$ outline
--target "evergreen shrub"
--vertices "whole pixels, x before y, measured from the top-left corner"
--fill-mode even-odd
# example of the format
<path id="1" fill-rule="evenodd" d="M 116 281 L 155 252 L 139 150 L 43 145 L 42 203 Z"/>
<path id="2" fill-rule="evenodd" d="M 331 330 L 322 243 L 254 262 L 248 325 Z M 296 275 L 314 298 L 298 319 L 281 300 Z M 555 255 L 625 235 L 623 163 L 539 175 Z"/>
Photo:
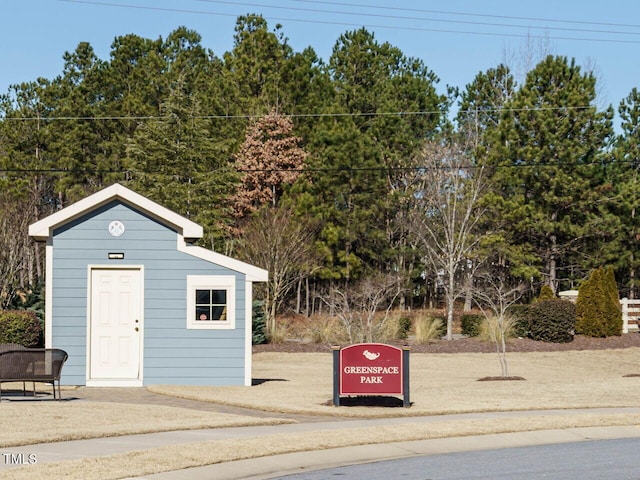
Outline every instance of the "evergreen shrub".
<path id="1" fill-rule="evenodd" d="M 470 337 L 475 337 L 479 335 L 482 323 L 484 320 L 484 316 L 479 314 L 463 314 L 461 317 L 461 333 Z"/>
<path id="2" fill-rule="evenodd" d="M 268 343 L 265 330 L 266 328 L 266 315 L 264 309 L 264 301 L 253 301 L 252 308 L 252 344 L 256 345 Z"/>
<path id="3" fill-rule="evenodd" d="M 529 337 L 534 340 L 556 343 L 567 343 L 573 340 L 576 322 L 576 305 L 570 301 L 558 299 L 550 299 L 536 302 L 529 307 L 528 312 Z"/>
<path id="4" fill-rule="evenodd" d="M 412 325 L 411 319 L 403 316 L 398 319 L 397 326 L 396 338 L 404 340 L 408 338 L 408 335 Z"/>
<path id="5" fill-rule="evenodd" d="M 28 347 L 37 347 L 42 345 L 42 328 L 41 323 L 37 316 L 34 312 L 25 310 L 5 310 L 0 312 L 0 344 L 7 343 L 13 343 Z"/>
<path id="6" fill-rule="evenodd" d="M 615 278 L 611 269 L 605 269 L 601 267 L 593 271 L 588 279 L 580 285 L 578 297 L 576 304 L 576 332 L 590 337 L 604 337 L 621 335 L 623 323 L 621 310 Z"/>
<path id="7" fill-rule="evenodd" d="M 554 293 L 550 286 L 548 285 L 543 285 L 541 289 L 540 293 L 536 301 L 540 301 L 545 300 L 552 299 L 556 298 Z"/>

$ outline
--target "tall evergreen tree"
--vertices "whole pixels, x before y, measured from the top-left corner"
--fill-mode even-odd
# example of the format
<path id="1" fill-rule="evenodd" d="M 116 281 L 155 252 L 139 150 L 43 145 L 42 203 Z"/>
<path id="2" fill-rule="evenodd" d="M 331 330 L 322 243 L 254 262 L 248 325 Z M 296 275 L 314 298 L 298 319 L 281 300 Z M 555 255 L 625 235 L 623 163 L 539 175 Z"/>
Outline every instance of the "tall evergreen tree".
<path id="1" fill-rule="evenodd" d="M 639 298 L 640 255 L 636 253 L 638 240 L 640 239 L 640 91 L 635 87 L 626 98 L 621 101 L 619 108 L 622 132 L 617 139 L 616 145 L 613 152 L 615 162 L 612 166 L 612 189 L 615 194 L 615 199 L 610 208 L 616 216 L 617 222 L 608 246 L 610 255 L 608 260 L 615 265 L 626 295 L 630 298 Z"/>
<path id="2" fill-rule="evenodd" d="M 328 262 L 324 275 L 328 278 L 354 279 L 367 268 L 397 269 L 406 265 L 403 255 L 398 256 L 385 246 L 391 244 L 400 245 L 406 254 L 407 230 L 394 228 L 391 223 L 400 207 L 403 176 L 403 171 L 426 137 L 433 136 L 442 124 L 444 98 L 436 93 L 437 77 L 418 60 L 405 57 L 399 49 L 387 43 L 378 44 L 373 35 L 364 28 L 340 35 L 327 66 L 333 84 L 333 103 L 323 112 L 334 116 L 331 120 L 318 122 L 309 145 L 309 166 L 313 169 L 310 195 L 319 200 L 312 208 L 325 222 L 321 244 Z"/>
<path id="3" fill-rule="evenodd" d="M 113 159 L 111 154 L 113 131 L 113 121 L 106 119 L 104 102 L 105 86 L 105 62 L 98 59 L 91 45 L 82 41 L 74 52 L 64 53 L 65 66 L 62 75 L 53 80 L 44 93 L 46 100 L 55 113 L 55 134 L 51 139 L 49 146 L 51 155 L 55 158 L 56 166 L 64 172 L 57 177 L 56 188 L 63 203 L 73 202 L 112 182 L 110 171 L 119 169 L 119 164 L 112 165 Z"/>
<path id="4" fill-rule="evenodd" d="M 456 119 L 459 131 L 472 140 L 471 144 L 478 149 L 480 154 L 487 149 L 481 149 L 488 140 L 487 131 L 497 127 L 501 118 L 503 107 L 513 96 L 516 90 L 516 83 L 514 77 L 508 67 L 502 64 L 485 72 L 479 72 L 471 83 L 467 85 L 462 94 Z"/>
<path id="5" fill-rule="evenodd" d="M 131 186 L 142 194 L 202 225 L 205 231 L 204 241 L 208 247 L 219 246 L 230 221 L 230 212 L 227 197 L 237 179 L 232 167 L 219 153 L 216 143 L 211 140 L 207 122 L 203 115 L 197 95 L 190 94 L 181 76 L 171 87 L 167 100 L 160 107 L 161 118 L 141 123 L 127 149 L 131 170 Z"/>
<path id="6" fill-rule="evenodd" d="M 524 254 L 534 254 L 538 260 L 534 266 L 555 291 L 561 281 L 571 276 L 571 269 L 580 268 L 580 262 L 588 253 L 581 248 L 587 245 L 586 239 L 598 233 L 598 216 L 594 213 L 595 196 L 602 181 L 602 153 L 612 134 L 612 111 L 598 112 L 595 106 L 595 78 L 590 74 L 583 74 L 573 60 L 569 62 L 566 58 L 549 56 L 528 74 L 524 85 L 507 104 L 491 140 L 491 148 L 487 162 L 491 169 L 494 191 L 486 199 L 494 210 L 495 217 L 506 220 L 508 241 Z"/>

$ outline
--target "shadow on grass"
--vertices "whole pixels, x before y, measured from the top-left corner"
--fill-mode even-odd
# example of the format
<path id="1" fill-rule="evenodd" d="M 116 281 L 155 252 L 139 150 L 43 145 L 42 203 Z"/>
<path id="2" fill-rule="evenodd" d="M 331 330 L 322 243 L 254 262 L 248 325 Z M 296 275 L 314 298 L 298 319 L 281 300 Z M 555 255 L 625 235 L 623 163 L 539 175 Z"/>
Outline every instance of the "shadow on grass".
<path id="1" fill-rule="evenodd" d="M 370 407 L 384 407 L 395 408 L 404 406 L 403 399 L 389 396 L 355 396 L 351 397 L 340 397 L 340 407 L 357 407 L 361 406 Z M 330 406 L 334 406 L 333 398 L 326 402 L 322 405 Z"/>
<path id="2" fill-rule="evenodd" d="M 477 380 L 478 381 L 522 381 L 526 380 L 525 378 L 518 376 L 492 376 L 488 377 L 484 377 Z"/>
<path id="3" fill-rule="evenodd" d="M 252 386 L 255 386 L 263 384 L 269 382 L 286 382 L 290 380 L 285 379 L 273 378 L 269 378 L 265 379 L 261 378 L 255 378 L 253 379 L 252 380 Z"/>

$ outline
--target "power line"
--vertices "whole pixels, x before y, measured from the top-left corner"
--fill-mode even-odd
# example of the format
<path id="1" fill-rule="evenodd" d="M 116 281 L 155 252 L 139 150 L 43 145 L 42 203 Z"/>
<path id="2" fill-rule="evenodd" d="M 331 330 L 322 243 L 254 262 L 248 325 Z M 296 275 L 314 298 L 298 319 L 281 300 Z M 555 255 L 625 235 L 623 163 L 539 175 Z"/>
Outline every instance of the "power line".
<path id="1" fill-rule="evenodd" d="M 396 15 L 380 14 L 359 12 L 352 12 L 336 10 L 329 10 L 268 5 L 256 3 L 230 1 L 222 0 L 194 0 L 200 2 L 207 3 L 231 5 L 239 5 L 284 10 L 288 10 L 315 13 L 322 13 L 336 15 L 357 15 L 360 17 L 370 17 L 397 20 L 424 21 L 442 23 L 514 28 L 543 28 L 547 30 L 569 31 L 573 32 L 600 33 L 624 35 L 640 35 L 640 32 L 636 32 L 609 30 L 602 30 L 578 28 L 541 26 L 534 27 L 527 25 L 465 20 L 456 20 L 437 18 L 426 18 Z M 321 2 L 327 4 L 339 6 L 347 6 L 363 8 L 377 8 L 372 6 L 348 4 L 338 4 L 327 2 Z M 452 14 L 447 12 L 413 9 L 406 9 L 408 11 L 425 13 Z M 520 17 L 512 17 L 504 16 L 503 19 L 520 19 Z M 399 9 L 387 7 L 392 11 L 405 10 L 400 8 Z M 474 15 L 475 19 L 484 15 Z M 319 2 L 304 2 L 307 3 L 321 3 Z M 522 18 L 529 21 L 533 19 Z"/>
<path id="2" fill-rule="evenodd" d="M 43 122 L 58 121 L 114 121 L 137 120 L 155 120 L 162 121 L 174 118 L 170 116 L 147 116 L 94 116 L 24 117 L 0 117 L 0 121 L 39 121 Z M 443 115 L 443 110 L 430 110 L 428 111 L 388 112 L 376 112 L 366 113 L 362 112 L 348 113 L 314 113 L 282 114 L 278 116 L 289 118 L 329 118 L 354 117 L 410 116 Z M 461 110 L 457 112 L 470 114 L 485 113 L 520 112 L 555 111 L 588 110 L 596 107 L 587 105 L 583 106 L 539 107 L 507 108 L 485 108 L 478 110 Z M 248 120 L 261 118 L 266 115 L 201 115 L 184 117 L 189 120 Z"/>
<path id="3" fill-rule="evenodd" d="M 365 24 L 364 26 L 369 28 L 398 30 L 398 28 L 409 31 L 417 31 L 441 33 L 449 33 L 481 36 L 544 39 L 563 40 L 587 42 L 596 42 L 630 44 L 635 44 L 640 43 L 640 40 L 611 39 L 603 38 L 591 38 L 535 35 L 528 33 L 523 34 L 456 30 L 420 27 L 404 26 L 400 27 L 396 26 L 371 24 Z M 57 0 L 61 2 L 92 5 L 134 9 L 175 13 L 184 13 L 204 15 L 225 16 L 230 16 L 237 17 L 238 15 L 218 12 L 147 6 L 90 0 Z M 286 18 L 264 15 L 265 17 L 276 21 L 306 23 L 354 27 L 363 26 L 362 22 L 347 22 L 327 21 L 316 19 Z"/>
<path id="4" fill-rule="evenodd" d="M 508 19 L 513 20 L 520 20 L 544 22 L 575 24 L 625 27 L 640 28 L 640 24 L 631 24 L 600 22 L 562 19 L 517 16 L 507 15 L 485 14 L 455 11 L 432 10 L 424 9 L 406 8 L 395 6 L 392 7 L 384 6 L 353 4 L 342 2 L 335 2 L 315 0 L 290 0 L 290 1 L 302 3 L 323 4 L 341 6 L 349 6 L 376 9 L 380 10 L 401 11 L 419 13 L 431 13 L 475 17 Z M 208 0 L 199 0 L 203 2 Z"/>
<path id="5" fill-rule="evenodd" d="M 315 168 L 311 167 L 284 169 L 233 169 L 239 173 L 298 173 L 303 174 L 307 173 L 356 172 L 412 172 L 425 172 L 437 170 L 473 170 L 481 168 L 499 169 L 512 168 L 547 168 L 570 167 L 603 165 L 608 166 L 631 164 L 635 163 L 635 160 L 617 160 L 613 162 L 605 163 L 598 161 L 575 163 L 566 163 L 556 162 L 544 164 L 526 164 L 522 163 L 505 165 L 469 165 L 464 167 L 456 166 L 437 166 L 384 167 L 355 167 Z M 53 168 L 42 169 L 36 168 L 0 168 L 0 173 L 9 174 L 13 173 L 20 174 L 26 173 L 43 174 L 65 173 L 70 174 L 130 174 L 134 173 L 149 174 L 160 173 L 156 171 L 125 169 L 75 169 Z M 174 176 L 174 174 L 167 174 L 167 176 Z"/>

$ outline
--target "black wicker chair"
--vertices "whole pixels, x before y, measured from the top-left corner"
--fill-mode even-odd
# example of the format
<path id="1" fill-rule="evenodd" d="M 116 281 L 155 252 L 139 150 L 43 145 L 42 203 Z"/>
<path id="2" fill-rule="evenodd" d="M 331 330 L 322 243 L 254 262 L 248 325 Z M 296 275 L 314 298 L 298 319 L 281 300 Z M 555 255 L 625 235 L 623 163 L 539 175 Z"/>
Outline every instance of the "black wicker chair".
<path id="1" fill-rule="evenodd" d="M 35 398 L 35 382 L 51 383 L 53 387 L 53 393 L 54 399 L 61 400 L 60 377 L 63 366 L 68 357 L 67 353 L 60 349 L 26 348 L 18 346 L 14 349 L 4 344 L 0 350 L 0 401 L 2 397 L 2 382 L 23 382 L 23 394 L 26 395 L 25 382 L 33 382 L 33 394 Z M 56 380 L 58 384 L 56 395 Z"/>

